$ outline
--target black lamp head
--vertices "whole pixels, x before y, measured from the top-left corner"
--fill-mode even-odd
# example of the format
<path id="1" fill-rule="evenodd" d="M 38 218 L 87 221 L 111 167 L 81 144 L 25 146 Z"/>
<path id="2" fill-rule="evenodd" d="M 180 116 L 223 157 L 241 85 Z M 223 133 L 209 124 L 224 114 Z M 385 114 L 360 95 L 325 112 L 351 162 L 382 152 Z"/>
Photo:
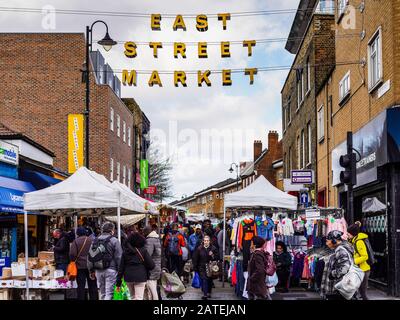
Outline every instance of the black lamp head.
<path id="1" fill-rule="evenodd" d="M 108 31 L 105 36 L 102 40 L 98 41 L 98 44 L 103 46 L 104 50 L 108 52 L 112 47 L 113 46 L 117 44 L 117 42 L 115 41 L 110 37 Z"/>

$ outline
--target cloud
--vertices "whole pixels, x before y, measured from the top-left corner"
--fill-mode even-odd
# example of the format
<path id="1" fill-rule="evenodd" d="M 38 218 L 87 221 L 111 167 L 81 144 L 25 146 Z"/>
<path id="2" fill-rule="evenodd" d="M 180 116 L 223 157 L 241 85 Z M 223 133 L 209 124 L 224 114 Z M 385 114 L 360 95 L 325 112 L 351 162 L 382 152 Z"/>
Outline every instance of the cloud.
<path id="1" fill-rule="evenodd" d="M 268 130 L 281 131 L 280 91 L 288 71 L 275 71 L 273 72 L 259 72 L 252 87 L 248 83 L 248 77 L 243 74 L 233 74 L 233 87 L 221 87 L 221 74 L 212 74 L 212 88 L 197 88 L 196 75 L 188 75 L 188 88 L 174 88 L 172 75 L 162 75 L 163 88 L 151 88 L 147 87 L 148 75 L 139 75 L 137 87 L 123 87 L 122 96 L 135 98 L 152 123 L 152 129 L 157 132 L 163 132 L 166 138 L 164 143 L 166 155 L 175 155 L 173 175 L 174 193 L 179 199 L 182 194 L 190 194 L 231 176 L 227 170 L 231 162 L 236 161 L 251 160 L 253 152 L 252 147 L 254 139 L 261 139 L 266 144 Z M 163 18 L 162 23 L 162 31 L 155 32 L 150 29 L 150 20 L 141 18 L 57 15 L 55 30 L 43 30 L 41 26 L 41 14 L 4 13 L 0 13 L 2 32 L 12 31 L 43 32 L 84 32 L 86 26 L 99 17 L 108 23 L 110 34 L 114 39 L 121 41 L 140 41 L 183 42 L 241 40 L 269 38 L 283 38 L 288 35 L 294 14 L 233 18 L 228 23 L 228 30 L 223 31 L 220 22 L 215 19 L 209 19 L 210 26 L 208 32 L 198 32 L 195 28 L 195 19 L 186 19 L 187 31 L 172 31 L 173 19 Z M 221 59 L 219 46 L 208 46 L 209 58 L 204 60 L 197 59 L 197 46 L 187 48 L 187 59 L 173 59 L 172 48 L 165 46 L 160 50 L 158 59 L 153 58 L 151 49 L 145 46 L 139 46 L 137 59 L 127 59 L 123 53 L 123 46 L 119 45 L 108 53 L 101 51 L 113 69 L 178 70 L 197 70 L 290 65 L 293 58 L 284 48 L 285 42 L 276 42 L 268 44 L 258 44 L 254 49 L 254 57 L 247 57 L 247 49 L 239 45 L 231 47 L 232 57 L 228 59 Z M 237 12 L 278 9 L 297 8 L 299 0 L 270 1 L 260 0 L 247 0 L 219 1 L 211 0 L 161 1 L 157 0 L 137 1 L 128 0 L 113 2 L 103 0 L 97 1 L 47 1 L 31 0 L 28 7 L 37 8 L 50 4 L 59 9 L 71 9 L 128 12 L 165 13 L 206 13 Z M 181 149 L 188 149 L 185 140 L 171 139 L 170 127 L 171 121 L 176 124 L 178 133 L 189 133 L 200 142 L 205 139 L 201 134 L 202 130 L 231 131 L 233 139 L 226 139 L 224 147 L 228 155 L 226 159 L 215 157 L 211 154 L 185 154 Z M 99 39 L 104 33 L 103 26 L 97 24 L 93 39 Z M 13 7 L 27 7 L 26 1 L 19 0 L 13 2 Z"/>

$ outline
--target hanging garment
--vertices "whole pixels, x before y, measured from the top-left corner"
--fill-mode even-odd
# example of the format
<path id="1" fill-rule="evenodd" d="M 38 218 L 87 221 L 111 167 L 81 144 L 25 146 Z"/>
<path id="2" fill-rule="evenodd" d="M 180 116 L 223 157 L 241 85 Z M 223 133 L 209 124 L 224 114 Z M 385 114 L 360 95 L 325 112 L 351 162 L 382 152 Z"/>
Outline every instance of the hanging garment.
<path id="1" fill-rule="evenodd" d="M 336 219 L 333 216 L 329 216 L 328 219 L 327 233 L 336 230 L 343 232 L 343 240 L 347 240 L 347 224 L 344 218 Z"/>
<path id="2" fill-rule="evenodd" d="M 303 272 L 304 265 L 304 261 L 306 254 L 302 252 L 297 252 L 299 253 L 295 253 L 293 262 L 292 273 L 292 277 L 295 279 L 301 279 Z"/>
<path id="3" fill-rule="evenodd" d="M 294 234 L 293 224 L 291 219 L 287 218 L 283 218 L 281 222 L 282 230 L 282 234 L 286 236 L 290 236 Z"/>

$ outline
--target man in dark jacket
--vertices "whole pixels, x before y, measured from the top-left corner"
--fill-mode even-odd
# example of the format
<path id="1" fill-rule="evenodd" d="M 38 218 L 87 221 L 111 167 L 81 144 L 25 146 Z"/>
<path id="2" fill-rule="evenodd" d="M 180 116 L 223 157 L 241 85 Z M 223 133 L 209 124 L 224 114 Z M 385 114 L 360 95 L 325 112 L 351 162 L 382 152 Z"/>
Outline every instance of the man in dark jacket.
<path id="1" fill-rule="evenodd" d="M 54 244 L 53 248 L 55 261 L 56 265 L 56 269 L 61 270 L 63 270 L 65 275 L 70 260 L 69 259 L 69 252 L 70 244 L 68 239 L 67 234 L 60 229 L 57 229 L 53 231 Z"/>
<path id="2" fill-rule="evenodd" d="M 160 237 L 156 231 L 149 226 L 146 226 L 143 231 L 143 233 L 146 238 L 145 248 L 149 254 L 153 261 L 155 265 L 154 269 L 149 272 L 149 278 L 147 282 L 147 286 L 151 292 L 153 300 L 159 300 L 157 289 L 157 283 L 160 278 L 161 274 L 161 244 Z"/>
<path id="3" fill-rule="evenodd" d="M 77 296 L 78 300 L 86 300 L 86 291 L 85 287 L 87 282 L 88 284 L 89 300 L 98 300 L 98 293 L 96 280 L 91 279 L 89 271 L 87 265 L 87 259 L 89 250 L 92 243 L 92 237 L 88 236 L 86 228 L 82 227 L 78 227 L 76 234 L 77 238 L 71 243 L 70 249 L 70 253 L 69 253 L 71 261 L 75 261 L 78 271 L 76 280 L 77 282 Z"/>

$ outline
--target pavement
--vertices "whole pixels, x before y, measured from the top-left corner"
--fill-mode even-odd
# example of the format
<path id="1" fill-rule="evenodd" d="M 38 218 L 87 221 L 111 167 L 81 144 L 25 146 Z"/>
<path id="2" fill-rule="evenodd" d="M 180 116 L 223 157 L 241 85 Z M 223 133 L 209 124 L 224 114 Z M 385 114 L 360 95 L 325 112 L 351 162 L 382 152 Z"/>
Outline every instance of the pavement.
<path id="1" fill-rule="evenodd" d="M 301 287 L 299 288 L 292 288 L 286 293 L 281 293 L 277 292 L 271 295 L 272 300 L 322 300 L 317 292 L 311 291 Z M 212 292 L 210 301 L 219 300 L 231 300 L 238 301 L 243 300 L 235 295 L 234 289 L 227 281 L 223 289 L 221 281 L 216 280 L 214 281 L 215 287 Z M 161 290 L 162 298 L 164 300 L 201 300 L 202 294 L 201 289 L 196 289 L 185 283 L 186 287 L 186 293 L 182 295 L 180 299 L 170 299 L 166 297 L 163 290 Z M 400 300 L 400 298 L 394 298 L 379 290 L 369 287 L 368 294 L 370 300 Z M 64 294 L 59 291 L 50 292 L 50 300 L 64 300 Z"/>

